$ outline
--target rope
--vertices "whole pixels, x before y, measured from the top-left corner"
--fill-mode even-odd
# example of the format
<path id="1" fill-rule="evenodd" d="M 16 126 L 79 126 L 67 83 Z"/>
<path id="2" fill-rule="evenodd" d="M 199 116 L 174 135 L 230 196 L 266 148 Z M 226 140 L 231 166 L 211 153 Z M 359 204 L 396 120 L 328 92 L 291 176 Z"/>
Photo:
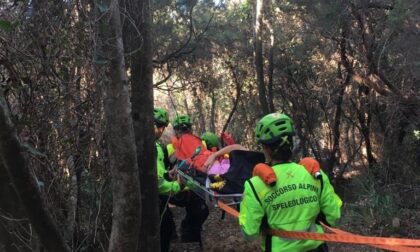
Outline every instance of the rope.
<path id="1" fill-rule="evenodd" d="M 419 249 L 418 248 L 402 247 L 398 247 L 387 245 L 374 245 L 374 247 L 394 251 L 399 251 L 404 252 L 402 251 L 410 252 L 419 251 Z M 325 229 L 330 231 L 331 232 L 338 234 L 356 235 L 357 236 L 356 234 L 351 234 L 353 233 L 343 231 L 339 229 L 333 228 L 328 226 L 323 223 L 321 223 L 321 224 Z"/>
<path id="2" fill-rule="evenodd" d="M 168 196 L 168 197 L 164 206 L 164 210 L 163 210 L 161 215 L 160 216 L 160 227 L 162 222 L 163 217 L 166 212 L 170 199 L 173 195 L 173 192 L 171 192 Z M 201 149 L 200 145 L 199 147 L 198 146 L 195 152 L 190 159 L 192 160 L 200 153 Z M 187 160 L 182 160 L 180 164 L 179 163 L 180 168 L 186 161 Z M 190 170 L 193 165 L 193 162 L 190 162 L 192 163 L 188 166 L 187 170 Z M 179 168 L 177 164 L 175 168 L 175 175 L 176 173 Z"/>
<path id="3" fill-rule="evenodd" d="M 358 235 L 343 231 L 339 229 L 329 227 L 322 223 L 323 227 L 333 233 L 320 233 L 308 232 L 286 231 L 275 230 L 271 229 L 266 231 L 267 234 L 284 238 L 289 238 L 303 240 L 316 240 L 323 241 L 344 243 L 364 245 L 395 251 L 420 252 L 420 239 L 410 239 L 366 236 Z M 240 216 L 238 211 L 219 200 L 217 203 L 220 208 L 237 219 Z"/>

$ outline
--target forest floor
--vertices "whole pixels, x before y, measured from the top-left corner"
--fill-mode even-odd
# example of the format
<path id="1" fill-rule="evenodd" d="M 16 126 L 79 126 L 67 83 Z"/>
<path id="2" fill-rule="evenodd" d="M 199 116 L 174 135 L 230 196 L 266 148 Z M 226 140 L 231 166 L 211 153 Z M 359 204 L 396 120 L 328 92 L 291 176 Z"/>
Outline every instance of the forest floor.
<path id="1" fill-rule="evenodd" d="M 232 217 L 227 215 L 222 221 L 221 216 L 221 211 L 218 209 L 212 209 L 208 218 L 203 227 L 203 250 L 200 250 L 198 243 L 179 243 L 175 241 L 171 246 L 173 252 L 186 252 L 203 251 L 214 252 L 259 251 L 259 241 L 250 242 L 246 242 L 241 236 L 237 220 Z M 382 251 L 382 250 L 364 246 L 345 244 L 333 243 L 329 243 L 329 247 L 330 251 L 348 252 L 353 251 L 367 252 Z M 401 228 L 407 228 L 407 232 L 410 232 L 409 237 L 419 237 L 420 233 L 420 228 L 419 224 L 420 214 L 417 210 L 417 215 L 409 217 L 401 222 Z M 339 226 L 341 229 L 355 233 L 362 233 L 368 235 L 375 235 L 379 236 L 381 234 L 370 234 L 368 226 L 358 226 L 347 223 Z M 184 215 L 184 209 L 176 207 L 173 211 L 178 228 Z M 384 235 L 382 236 L 403 237 L 407 237 L 400 234 L 405 232 L 394 232 L 390 235 Z"/>
<path id="2" fill-rule="evenodd" d="M 420 221 L 419 200 L 420 190 L 417 188 L 409 194 L 403 201 L 412 203 L 410 208 L 405 208 L 387 209 L 378 204 L 379 195 L 350 195 L 349 192 L 356 192 L 361 193 L 356 190 L 352 190 L 355 185 L 347 184 L 335 189 L 343 200 L 342 217 L 338 226 L 342 230 L 358 234 L 373 236 L 393 237 L 420 238 Z M 228 252 L 241 251 L 259 251 L 259 241 L 247 242 L 242 238 L 237 220 L 227 214 L 224 219 L 220 219 L 222 215 L 221 210 L 210 206 L 210 214 L 203 227 L 203 249 L 200 250 L 198 243 L 180 243 L 175 240 L 171 246 L 173 252 L 185 252 L 202 251 L 215 252 L 224 251 Z M 353 251 L 367 252 L 380 251 L 384 251 L 366 246 L 348 244 L 328 243 L 330 251 L 348 252 Z M 180 228 L 180 223 L 185 214 L 184 208 L 174 207 L 172 209 L 177 227 Z M 369 197 L 374 198 L 371 201 Z M 369 203 L 370 202 L 375 202 L 375 204 Z"/>

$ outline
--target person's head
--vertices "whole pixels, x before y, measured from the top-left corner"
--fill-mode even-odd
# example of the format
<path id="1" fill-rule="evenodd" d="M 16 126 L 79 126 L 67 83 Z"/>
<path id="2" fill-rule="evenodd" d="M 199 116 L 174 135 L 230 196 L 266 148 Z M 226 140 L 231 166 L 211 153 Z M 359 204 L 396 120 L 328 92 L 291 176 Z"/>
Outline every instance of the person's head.
<path id="1" fill-rule="evenodd" d="M 258 122 L 255 131 L 256 138 L 258 143 L 262 144 L 263 149 L 265 153 L 270 159 L 273 162 L 286 162 L 291 159 L 293 144 L 293 139 L 294 131 L 293 122 L 290 117 L 284 114 L 278 113 L 273 113 L 265 116 Z"/>
<path id="2" fill-rule="evenodd" d="M 156 139 L 159 139 L 162 135 L 165 129 L 168 126 L 169 122 L 169 117 L 168 113 L 165 109 L 161 108 L 155 108 L 154 111 L 154 119 L 155 131 L 155 135 Z"/>
<path id="3" fill-rule="evenodd" d="M 192 131 L 192 125 L 190 117 L 187 115 L 180 115 L 176 116 L 172 123 L 174 129 L 176 134 L 179 135 L 184 133 L 188 133 Z"/>
<path id="4" fill-rule="evenodd" d="M 217 150 L 219 147 L 219 141 L 217 135 L 211 132 L 205 132 L 205 133 L 201 135 L 201 139 L 205 142 L 208 150 Z"/>

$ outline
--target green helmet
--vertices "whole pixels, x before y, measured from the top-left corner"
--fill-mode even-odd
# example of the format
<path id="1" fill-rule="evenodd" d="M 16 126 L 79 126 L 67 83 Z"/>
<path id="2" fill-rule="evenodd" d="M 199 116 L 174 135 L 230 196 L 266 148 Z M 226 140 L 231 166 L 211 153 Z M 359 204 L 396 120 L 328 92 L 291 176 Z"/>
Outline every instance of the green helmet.
<path id="1" fill-rule="evenodd" d="M 175 129 L 183 127 L 187 127 L 192 125 L 190 117 L 187 115 L 179 115 L 173 120 L 172 124 Z"/>
<path id="2" fill-rule="evenodd" d="M 161 108 L 155 108 L 154 111 L 154 120 L 156 125 L 167 126 L 169 123 L 169 117 L 168 113 L 165 109 Z"/>
<path id="3" fill-rule="evenodd" d="M 291 144 L 288 137 L 294 134 L 293 122 L 290 117 L 284 114 L 280 113 L 272 113 L 263 117 L 258 123 L 255 130 L 255 133 L 258 143 L 269 144 L 280 142 L 279 146 L 283 146 L 285 144 Z"/>
<path id="4" fill-rule="evenodd" d="M 218 139 L 217 135 L 211 132 L 205 132 L 205 133 L 201 135 L 201 139 L 206 142 L 207 149 L 210 149 L 214 147 L 218 148 Z"/>

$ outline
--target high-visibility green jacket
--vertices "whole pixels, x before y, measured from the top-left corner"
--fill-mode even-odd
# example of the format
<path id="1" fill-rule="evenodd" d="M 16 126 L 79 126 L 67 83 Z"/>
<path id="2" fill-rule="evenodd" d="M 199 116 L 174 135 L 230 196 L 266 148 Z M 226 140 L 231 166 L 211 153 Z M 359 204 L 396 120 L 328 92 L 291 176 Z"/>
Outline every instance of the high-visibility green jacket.
<path id="1" fill-rule="evenodd" d="M 177 194 L 180 190 L 180 184 L 176 181 L 169 181 L 164 178 L 164 175 L 166 171 L 165 167 L 164 158 L 164 154 L 163 150 L 161 146 L 158 142 L 156 142 L 157 160 L 157 170 L 158 186 L 158 190 L 159 194 L 167 195 L 172 193 L 173 194 Z"/>
<path id="2" fill-rule="evenodd" d="M 326 174 L 322 172 L 323 188 L 321 193 L 321 181 L 316 179 L 301 165 L 294 163 L 285 163 L 272 166 L 277 178 L 276 186 L 271 187 L 263 182 L 259 177 L 255 176 L 245 182 L 243 197 L 240 207 L 240 214 L 239 221 L 242 232 L 246 238 L 254 238 L 260 234 L 264 224 L 270 229 L 289 231 L 305 231 L 323 233 L 322 227 L 315 223 L 317 216 L 322 211 L 330 225 L 334 225 L 335 221 L 340 218 L 340 210 L 342 202 L 335 192 Z M 298 240 L 267 236 L 262 233 L 263 237 L 261 246 L 263 251 L 276 251 L 299 252 L 314 249 L 321 245 L 322 241 L 306 240 Z"/>

